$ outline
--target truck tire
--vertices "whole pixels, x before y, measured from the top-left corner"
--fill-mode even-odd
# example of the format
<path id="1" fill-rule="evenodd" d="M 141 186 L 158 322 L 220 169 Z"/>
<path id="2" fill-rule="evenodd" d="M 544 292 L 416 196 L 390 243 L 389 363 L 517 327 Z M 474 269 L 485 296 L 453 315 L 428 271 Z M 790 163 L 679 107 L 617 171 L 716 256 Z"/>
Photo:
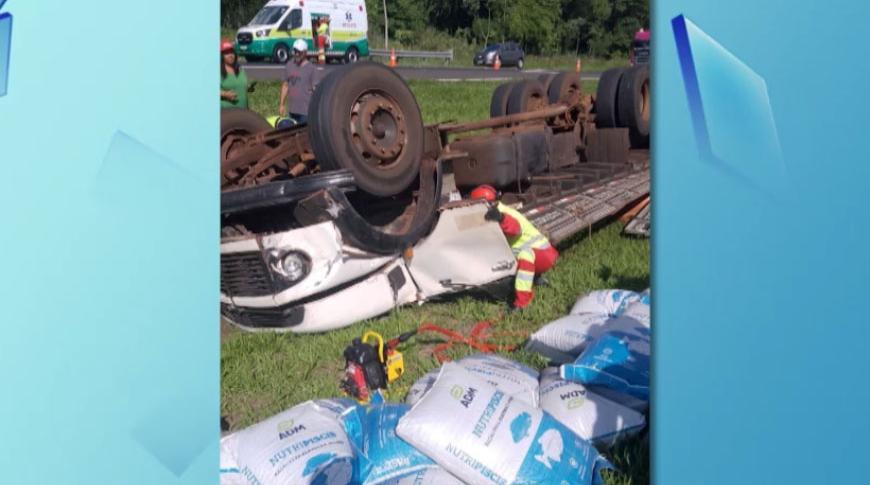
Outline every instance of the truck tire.
<path id="1" fill-rule="evenodd" d="M 542 109 L 548 104 L 546 94 L 540 82 L 536 80 L 519 81 L 511 90 L 508 99 L 507 114 L 515 114 Z"/>
<path id="2" fill-rule="evenodd" d="M 648 146 L 649 142 L 650 98 L 650 82 L 648 65 L 637 65 L 625 71 L 619 84 L 617 105 L 618 111 L 618 118 L 621 126 L 629 128 L 629 136 L 633 148 L 644 148 Z"/>
<path id="3" fill-rule="evenodd" d="M 536 78 L 541 84 L 545 92 L 549 92 L 548 91 L 550 84 L 557 74 L 549 73 L 541 74 Z"/>
<path id="4" fill-rule="evenodd" d="M 359 50 L 354 46 L 352 46 L 347 49 L 343 58 L 343 62 L 346 64 L 352 64 L 356 63 L 359 59 Z"/>
<path id="5" fill-rule="evenodd" d="M 233 137 L 249 135 L 272 130 L 273 128 L 264 118 L 255 112 L 247 109 L 237 108 L 221 109 L 220 116 L 220 151 L 221 173 L 223 179 L 225 170 L 223 169 L 224 163 L 233 151 L 235 143 Z M 262 146 L 263 153 L 268 152 L 268 147 Z"/>
<path id="6" fill-rule="evenodd" d="M 515 82 L 505 82 L 507 83 L 500 84 L 494 91 L 491 98 L 490 111 L 490 117 L 493 118 L 503 116 L 507 113 L 508 98 L 512 88 L 515 84 Z"/>
<path id="7" fill-rule="evenodd" d="M 283 43 L 279 43 L 273 48 L 272 58 L 272 62 L 278 64 L 286 64 L 290 59 L 290 51 L 287 45 Z"/>
<path id="8" fill-rule="evenodd" d="M 547 87 L 547 94 L 549 103 L 566 102 L 570 104 L 575 104 L 579 102 L 581 94 L 581 83 L 579 74 L 575 73 L 564 72 L 555 75 Z"/>
<path id="9" fill-rule="evenodd" d="M 597 128 L 611 128 L 619 126 L 618 120 L 617 101 L 619 83 L 626 68 L 613 68 L 603 72 L 599 79 L 595 103 L 595 107 L 596 115 L 595 119 Z"/>
<path id="10" fill-rule="evenodd" d="M 347 169 L 352 172 L 359 188 L 375 196 L 389 196 L 398 194 L 409 188 L 418 176 L 423 149 L 424 132 L 421 114 L 415 98 L 405 82 L 392 70 L 378 63 L 365 62 L 347 65 L 334 69 L 317 88 L 309 106 L 309 139 L 317 161 L 325 169 Z"/>

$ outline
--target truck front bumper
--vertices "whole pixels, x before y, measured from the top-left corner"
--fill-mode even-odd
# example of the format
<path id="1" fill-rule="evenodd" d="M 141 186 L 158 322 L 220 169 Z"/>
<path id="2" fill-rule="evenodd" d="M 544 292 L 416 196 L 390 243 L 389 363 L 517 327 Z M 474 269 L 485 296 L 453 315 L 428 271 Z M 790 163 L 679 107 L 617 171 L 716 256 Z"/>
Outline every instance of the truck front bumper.
<path id="1" fill-rule="evenodd" d="M 359 321 L 386 313 L 397 306 L 413 302 L 417 299 L 417 291 L 403 260 L 397 259 L 376 272 L 369 275 L 360 281 L 298 301 L 286 305 L 260 308 L 245 307 L 241 309 L 222 299 L 221 306 L 221 315 L 233 324 L 249 331 L 262 331 L 304 333 L 322 332 L 345 327 L 351 322 Z"/>

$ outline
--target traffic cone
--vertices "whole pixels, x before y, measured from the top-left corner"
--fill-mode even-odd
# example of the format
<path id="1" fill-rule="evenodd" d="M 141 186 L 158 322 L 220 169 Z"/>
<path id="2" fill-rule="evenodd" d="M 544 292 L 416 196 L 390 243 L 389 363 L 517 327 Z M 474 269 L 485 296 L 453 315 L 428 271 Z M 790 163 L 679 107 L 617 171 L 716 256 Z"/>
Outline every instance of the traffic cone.
<path id="1" fill-rule="evenodd" d="M 392 48 L 391 51 L 389 59 L 389 67 L 395 68 L 397 64 L 397 61 L 394 48 Z"/>
<path id="2" fill-rule="evenodd" d="M 581 69 L 581 62 L 579 58 L 578 58 L 576 62 L 576 66 L 575 71 L 576 73 L 580 73 Z"/>
<path id="3" fill-rule="evenodd" d="M 501 63 L 500 56 L 496 54 L 495 59 L 493 65 L 493 70 L 499 70 L 501 67 Z"/>

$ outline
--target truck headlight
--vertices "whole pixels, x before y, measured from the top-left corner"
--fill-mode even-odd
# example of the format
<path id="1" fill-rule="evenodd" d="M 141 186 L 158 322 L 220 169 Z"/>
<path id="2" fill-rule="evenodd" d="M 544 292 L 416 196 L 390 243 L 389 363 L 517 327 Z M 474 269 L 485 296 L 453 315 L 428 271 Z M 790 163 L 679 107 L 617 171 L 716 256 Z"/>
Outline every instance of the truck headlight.
<path id="1" fill-rule="evenodd" d="M 263 30 L 258 30 L 255 32 L 255 36 L 258 37 L 264 37 L 268 35 L 269 31 L 268 29 L 261 29 Z"/>
<path id="2" fill-rule="evenodd" d="M 282 279 L 289 283 L 294 284 L 305 278 L 311 270 L 311 261 L 309 257 L 302 252 L 298 251 L 280 252 L 274 250 L 271 255 L 271 266 L 274 272 Z"/>

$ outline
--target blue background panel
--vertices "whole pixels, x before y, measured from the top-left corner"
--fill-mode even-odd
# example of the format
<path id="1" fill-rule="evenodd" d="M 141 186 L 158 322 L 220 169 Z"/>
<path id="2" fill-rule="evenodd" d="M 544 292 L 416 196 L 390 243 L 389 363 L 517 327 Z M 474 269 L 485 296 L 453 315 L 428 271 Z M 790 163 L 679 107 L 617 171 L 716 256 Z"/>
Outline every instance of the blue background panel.
<path id="1" fill-rule="evenodd" d="M 2 7 L 15 17 L 7 95 L 0 98 L 0 158 L 5 172 L 0 179 L 0 206 L 4 207 L 4 229 L 0 231 L 2 317 L 4 331 L 0 341 L 0 413 L 4 418 L 0 467 L 9 483 L 216 483 L 219 404 L 218 255 L 218 48 L 219 2 L 153 0 L 145 2 L 10 0 Z"/>
<path id="2" fill-rule="evenodd" d="M 870 174 L 864 143 L 870 102 L 866 96 L 866 19 L 870 17 L 870 6 L 857 2 L 730 2 L 661 0 L 654 3 L 654 236 L 653 240 L 654 336 L 653 475 L 656 483 L 678 484 L 789 483 L 857 483 L 866 481 L 861 444 L 868 434 L 865 346 L 870 334 L 864 294 L 869 266 L 866 193 Z M 712 120 L 718 133 L 738 137 L 740 146 L 724 146 L 719 166 L 700 153 L 670 21 L 681 13 L 764 81 L 781 150 L 782 173 L 758 171 L 759 154 L 769 152 L 769 141 L 752 132 L 739 136 L 741 130 L 752 129 L 752 117 L 736 114 Z M 720 108 L 746 101 L 743 95 L 721 91 L 721 77 L 705 84 L 705 72 L 698 73 L 702 96 L 719 96 Z"/>

